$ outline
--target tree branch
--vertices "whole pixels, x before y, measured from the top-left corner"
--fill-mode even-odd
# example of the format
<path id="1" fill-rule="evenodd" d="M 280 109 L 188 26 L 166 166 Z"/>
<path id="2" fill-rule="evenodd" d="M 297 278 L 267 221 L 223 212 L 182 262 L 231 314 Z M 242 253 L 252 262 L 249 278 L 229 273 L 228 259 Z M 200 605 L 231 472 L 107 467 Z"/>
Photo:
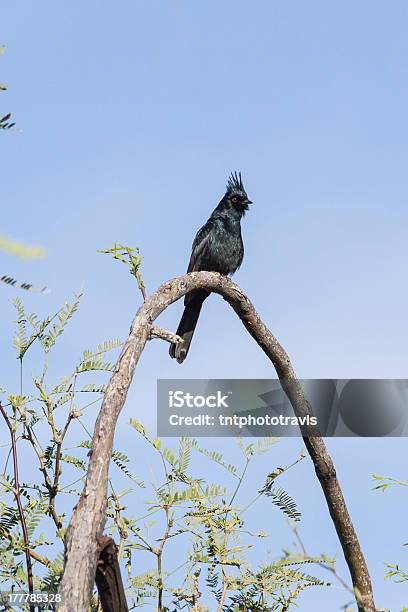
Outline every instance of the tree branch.
<path id="1" fill-rule="evenodd" d="M 120 572 L 116 545 L 112 538 L 102 535 L 99 539 L 100 551 L 96 574 L 96 582 L 103 612 L 128 612 L 124 589 Z"/>
<path id="2" fill-rule="evenodd" d="M 179 343 L 184 342 L 182 338 L 176 334 L 167 330 L 156 326 L 152 326 L 150 330 L 150 335 L 149 339 L 158 338 L 170 343 Z"/>
<path id="3" fill-rule="evenodd" d="M 166 508 L 166 527 L 159 547 L 152 550 L 152 552 L 156 555 L 157 559 L 158 588 L 158 612 L 163 612 L 163 598 L 164 586 L 163 582 L 162 561 L 162 556 L 164 547 L 169 537 L 171 530 L 173 526 L 173 521 L 170 517 L 168 508 Z"/>
<path id="4" fill-rule="evenodd" d="M 18 510 L 22 530 L 27 571 L 27 578 L 29 593 L 33 594 L 33 578 L 28 531 L 23 508 L 21 501 L 21 497 L 19 481 L 18 465 L 15 429 L 0 401 L 0 410 L 9 430 L 10 434 L 13 460 L 14 484 L 14 494 Z M 31 612 L 35 612 L 35 605 L 30 604 L 29 608 Z"/>
<path id="5" fill-rule="evenodd" d="M 102 533 L 106 518 L 107 479 L 115 426 L 126 397 L 138 361 L 147 341 L 151 336 L 151 327 L 156 318 L 171 304 L 193 290 L 202 289 L 220 294 L 232 307 L 248 331 L 273 364 L 284 389 L 297 416 L 312 415 L 311 408 L 296 377 L 288 356 L 277 340 L 261 320 L 250 301 L 238 286 L 229 279 L 213 272 L 195 272 L 175 278 L 165 283 L 141 305 L 133 321 L 130 333 L 120 355 L 106 391 L 95 427 L 91 453 L 85 486 L 71 519 L 66 535 L 65 566 L 59 592 L 64 596 L 65 604 L 59 607 L 60 612 L 86 612 L 95 577 L 98 554 L 98 538 Z M 376 612 L 369 572 L 339 484 L 334 466 L 321 436 L 306 437 L 311 430 L 303 428 L 304 441 L 315 468 L 320 483 L 348 565 L 356 595 L 359 612 Z"/>

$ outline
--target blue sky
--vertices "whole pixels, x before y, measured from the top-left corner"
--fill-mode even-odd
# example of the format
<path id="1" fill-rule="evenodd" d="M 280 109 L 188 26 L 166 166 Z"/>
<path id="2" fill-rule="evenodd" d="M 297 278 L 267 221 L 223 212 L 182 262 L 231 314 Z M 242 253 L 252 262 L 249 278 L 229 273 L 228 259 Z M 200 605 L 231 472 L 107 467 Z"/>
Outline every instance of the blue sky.
<path id="1" fill-rule="evenodd" d="M 148 291 L 186 269 L 193 236 L 222 196 L 229 171 L 241 169 L 253 206 L 243 222 L 246 259 L 235 280 L 247 291 L 264 320 L 286 348 L 300 377 L 407 378 L 406 318 L 408 295 L 405 268 L 408 188 L 406 183 L 408 75 L 407 5 L 404 1 L 310 2 L 143 2 L 139 1 L 70 3 L 43 1 L 40 5 L 24 0 L 2 5 L 1 43 L 7 48 L 0 61 L 1 78 L 10 89 L 0 97 L 1 113 L 11 111 L 21 131 L 2 134 L 1 232 L 48 248 L 47 260 L 25 263 L 1 256 L 2 273 L 53 288 L 49 296 L 23 295 L 29 309 L 48 314 L 82 288 L 85 292 L 81 309 L 50 370 L 63 374 L 84 349 L 108 337 L 125 337 L 140 297 L 126 271 L 95 250 L 113 245 L 114 240 L 139 246 L 144 257 L 143 274 Z M 408 603 L 402 587 L 383 580 L 384 560 L 408 565 L 402 544 L 406 539 L 402 490 L 379 496 L 371 491 L 370 473 L 379 472 L 406 478 L 406 440 L 336 440 L 328 441 L 372 573 L 378 603 L 395 611 Z M 266 378 L 274 375 L 269 363 L 222 301 L 214 296 L 206 302 L 188 359 L 181 368 L 168 358 L 166 346 L 156 341 L 146 348 L 117 430 L 115 445 L 128 450 L 133 439 L 126 422 L 133 414 L 154 429 L 156 377 Z M 305 462 L 284 481 L 303 509 L 303 537 L 316 551 L 342 555 L 310 464 Z M 10 301 L 15 293 L 1 286 L 2 386 L 13 387 L 18 377 L 10 346 L 10 323 L 15 316 Z M 336 609 L 348 598 L 337 590 L 303 594 L 301 610 Z M 301 441 L 283 440 L 258 467 L 261 481 L 273 461 L 275 466 L 298 452 Z M 161 319 L 162 325 L 175 329 L 182 309 L 177 303 Z M 290 538 L 290 532 L 275 533 L 276 553 Z M 236 453 L 233 440 L 222 442 L 225 452 Z M 215 336 L 224 350 L 213 350 Z"/>

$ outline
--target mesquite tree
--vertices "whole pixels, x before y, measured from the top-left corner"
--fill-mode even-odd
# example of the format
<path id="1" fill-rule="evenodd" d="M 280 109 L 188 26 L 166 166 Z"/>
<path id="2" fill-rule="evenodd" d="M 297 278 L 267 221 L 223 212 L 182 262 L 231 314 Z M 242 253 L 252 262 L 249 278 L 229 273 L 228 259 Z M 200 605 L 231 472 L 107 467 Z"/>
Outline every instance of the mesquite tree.
<path id="1" fill-rule="evenodd" d="M 162 447 L 160 441 L 150 436 L 139 421 L 133 420 L 132 425 L 153 451 L 159 455 L 165 469 L 164 485 L 156 493 L 155 507 L 164 513 L 164 529 L 157 542 L 148 541 L 138 525 L 125 515 L 120 493 L 115 491 L 109 477 L 110 460 L 137 482 L 128 469 L 126 456 L 113 449 L 115 427 L 122 408 L 138 361 L 147 341 L 155 338 L 178 342 L 177 336 L 154 325 L 155 319 L 172 303 L 190 291 L 203 289 L 220 294 L 232 307 L 252 336 L 271 361 L 296 414 L 301 417 L 312 413 L 285 351 L 264 324 L 241 289 L 229 279 L 212 272 L 191 273 L 168 281 L 150 296 L 146 295 L 139 271 L 140 259 L 137 251 L 116 244 L 110 251 L 116 258 L 129 264 L 142 292 L 143 300 L 116 363 L 107 362 L 102 355 L 120 345 L 119 341 L 103 344 L 94 351 L 86 351 L 70 376 L 52 388 L 45 385 L 46 369 L 34 382 L 43 414 L 52 434 L 51 445 L 43 450 L 33 432 L 39 417 L 31 403 L 34 399 L 23 392 L 10 396 L 5 420 L 21 428 L 20 437 L 31 445 L 38 459 L 43 482 L 39 491 L 39 514 L 47 513 L 53 521 L 57 536 L 64 539 L 64 564 L 61 557 L 52 562 L 35 551 L 42 544 L 32 538 L 26 515 L 37 505 L 29 501 L 13 522 L 26 522 L 27 537 L 19 540 L 20 550 L 28 557 L 48 568 L 48 584 L 59 585 L 59 592 L 65 599 L 59 610 L 86 612 L 92 604 L 92 590 L 96 579 L 104 609 L 126 610 L 122 588 L 112 588 L 118 573 L 114 547 L 101 536 L 105 528 L 115 527 L 120 540 L 117 557 L 130 556 L 133 549 L 149 552 L 156 560 L 156 569 L 132 581 L 140 597 L 157 597 L 157 610 L 186 609 L 205 610 L 200 600 L 202 592 L 201 568 L 208 565 L 207 583 L 217 599 L 217 609 L 288 610 L 304 587 L 324 584 L 317 578 L 301 572 L 299 565 L 305 561 L 322 564 L 335 574 L 335 570 L 328 559 L 309 556 L 303 548 L 296 556 L 278 560 L 270 567 L 257 570 L 247 567 L 231 553 L 230 536 L 239 536 L 242 518 L 240 509 L 234 505 L 236 492 L 230 498 L 209 486 L 202 491 L 202 478 L 189 472 L 189 456 L 199 448 L 194 441 L 182 439 L 178 455 Z M 375 608 L 368 570 L 341 491 L 333 464 L 321 437 L 306 427 L 301 432 L 320 483 L 351 574 L 353 593 L 360 611 L 374 612 Z M 77 299 L 72 305 L 65 306 L 52 317 L 41 321 L 33 315 L 27 316 L 21 304 L 17 303 L 19 332 L 16 341 L 21 369 L 26 353 L 34 342 L 39 342 L 46 354 L 52 349 L 78 305 Z M 80 392 L 102 394 L 102 403 L 91 441 L 90 436 L 78 446 L 89 451 L 87 459 L 65 454 L 64 443 L 72 423 L 82 418 L 74 400 Z M 187 589 L 168 585 L 162 563 L 162 552 L 174 538 L 193 531 L 197 539 L 191 556 Z M 59 515 L 56 499 L 64 487 L 61 482 L 62 468 L 65 462 L 87 472 L 79 482 L 82 490 L 66 531 L 64 516 Z M 295 522 L 298 517 L 295 503 L 284 490 L 275 488 L 274 480 L 288 468 L 284 466 L 270 472 L 258 495 L 266 495 Z M 107 385 L 78 386 L 82 373 L 102 369 L 112 373 Z M 242 482 L 246 473 L 230 466 L 221 456 L 212 456 L 213 460 Z M 29 490 L 18 482 L 18 475 L 15 469 L 8 486 L 16 497 Z M 251 444 L 243 449 L 245 463 L 264 448 Z M 63 406 L 68 407 L 65 423 L 56 423 L 56 414 Z M 180 518 L 180 501 L 189 508 Z M 164 600 L 165 594 L 171 594 L 171 609 Z M 136 547 L 128 542 L 129 533 L 136 539 Z M 8 529 L 12 542 L 16 543 L 13 531 Z M 31 335 L 26 332 L 27 322 L 32 328 Z M 107 516 L 112 522 L 106 526 Z"/>
<path id="2" fill-rule="evenodd" d="M 207 610 L 206 601 L 216 602 L 209 609 L 238 605 L 248 608 L 285 610 L 296 602 L 302 590 L 308 587 L 326 587 L 328 583 L 310 572 L 311 563 L 335 573 L 333 561 L 323 556 L 313 556 L 300 549 L 255 566 L 248 561 L 246 552 L 255 546 L 261 551 L 263 543 L 267 544 L 270 521 L 266 522 L 264 530 L 247 518 L 246 510 L 266 498 L 290 520 L 297 538 L 301 514 L 294 500 L 281 486 L 284 474 L 304 459 L 303 453 L 288 465 L 278 465 L 261 479 L 250 500 L 241 495 L 249 467 L 261 453 L 273 452 L 277 439 L 265 438 L 246 444 L 240 441 L 241 461 L 234 464 L 221 454 L 203 447 L 195 439 L 181 438 L 177 449 L 165 447 L 159 439 L 152 437 L 139 420 L 132 418 L 130 422 L 141 456 L 150 448 L 149 466 L 157 464 L 160 486 L 154 488 L 134 474 L 127 454 L 114 448 L 111 453 L 112 468 L 108 484 L 106 536 L 98 537 L 99 555 L 96 577 L 99 599 L 93 593 L 87 607 L 92 610 L 126 610 L 128 605 L 156 607 L 160 610 Z M 85 479 L 87 458 L 92 440 L 87 428 L 87 415 L 107 390 L 102 378 L 115 369 L 115 363 L 108 359 L 108 354 L 124 345 L 120 339 L 110 340 L 84 352 L 69 374 L 56 381 L 48 375 L 48 365 L 55 363 L 57 347 L 79 305 L 79 295 L 51 316 L 41 319 L 27 312 L 19 298 L 15 299 L 17 329 L 14 339 L 19 375 L 19 388 L 0 403 L 0 411 L 6 425 L 2 447 L 5 461 L 1 482 L 0 529 L 2 540 L 0 547 L 1 581 L 17 588 L 55 592 L 63 571 L 64 536 L 72 505 L 78 500 Z M 207 469 L 194 467 L 194 456 L 213 463 L 212 480 L 208 480 Z M 135 497 L 146 499 L 147 507 L 138 518 L 131 512 Z M 180 569 L 175 568 L 172 553 L 184 546 L 184 560 Z M 38 468 L 27 479 L 27 454 Z M 30 357 L 37 344 L 43 350 L 45 367 L 39 367 L 38 350 Z M 120 565 L 126 569 L 126 593 L 123 587 Z M 34 366 L 38 372 L 31 382 L 26 374 Z M 86 438 L 78 438 L 78 426 Z"/>

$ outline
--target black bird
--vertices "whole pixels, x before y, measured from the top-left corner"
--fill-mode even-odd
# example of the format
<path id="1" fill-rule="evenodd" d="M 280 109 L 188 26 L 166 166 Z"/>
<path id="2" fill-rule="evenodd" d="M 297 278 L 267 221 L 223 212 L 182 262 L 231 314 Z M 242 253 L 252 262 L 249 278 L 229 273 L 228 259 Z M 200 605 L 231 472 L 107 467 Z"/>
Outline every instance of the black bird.
<path id="1" fill-rule="evenodd" d="M 211 271 L 227 275 L 233 274 L 241 265 L 244 254 L 244 247 L 241 234 L 241 219 L 252 203 L 248 198 L 242 182 L 241 174 L 236 172 L 230 175 L 227 185 L 226 193 L 205 224 L 197 233 L 192 246 L 192 251 L 187 272 L 200 271 Z M 171 344 L 169 352 L 171 357 L 176 358 L 180 364 L 184 361 L 188 353 L 189 348 L 204 300 L 209 296 L 209 292 L 202 290 L 189 293 L 185 297 L 185 308 L 176 333 L 183 338 L 183 343 Z"/>

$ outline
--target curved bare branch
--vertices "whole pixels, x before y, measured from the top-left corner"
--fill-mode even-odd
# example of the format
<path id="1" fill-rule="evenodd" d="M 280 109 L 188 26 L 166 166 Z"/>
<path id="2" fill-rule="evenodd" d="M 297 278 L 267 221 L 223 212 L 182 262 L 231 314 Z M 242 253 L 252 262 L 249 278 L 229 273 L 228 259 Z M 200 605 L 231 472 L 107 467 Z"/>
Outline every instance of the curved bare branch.
<path id="1" fill-rule="evenodd" d="M 212 272 L 195 272 L 172 279 L 161 285 L 155 293 L 147 297 L 134 318 L 129 336 L 120 355 L 106 391 L 95 427 L 86 481 L 82 494 L 72 516 L 66 535 L 65 567 L 59 590 L 64 597 L 64 604 L 58 608 L 63 612 L 86 612 L 95 577 L 98 554 L 98 539 L 102 534 L 105 522 L 108 471 L 116 423 L 125 400 L 138 361 L 148 339 L 152 337 L 151 330 L 153 322 L 169 305 L 193 290 L 202 289 L 220 294 L 232 307 L 248 331 L 273 364 L 279 378 L 297 416 L 312 415 L 310 406 L 296 377 L 288 356 L 283 348 L 262 321 L 248 298 L 239 287 L 228 278 Z M 369 572 L 338 481 L 333 463 L 322 438 L 318 435 L 307 437 L 309 430 L 302 430 L 305 443 L 324 493 L 329 511 L 337 532 L 351 576 L 359 612 L 376 612 Z"/>

